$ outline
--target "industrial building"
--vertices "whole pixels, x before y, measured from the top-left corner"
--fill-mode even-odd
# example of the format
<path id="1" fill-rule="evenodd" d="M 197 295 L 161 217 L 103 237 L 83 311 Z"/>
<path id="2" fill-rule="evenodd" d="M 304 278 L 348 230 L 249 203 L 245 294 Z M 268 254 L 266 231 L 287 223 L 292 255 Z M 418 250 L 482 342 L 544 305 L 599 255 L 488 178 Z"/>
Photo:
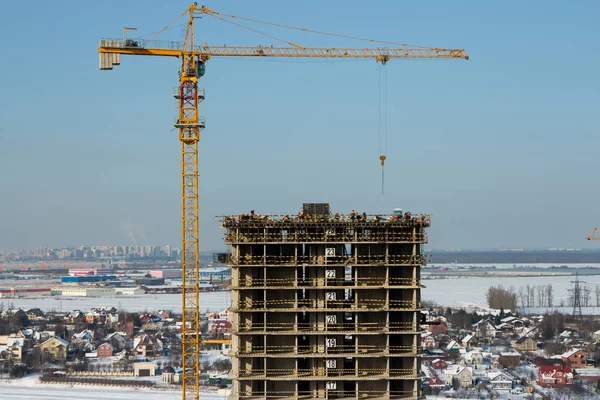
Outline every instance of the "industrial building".
<path id="1" fill-rule="evenodd" d="M 149 273 L 152 278 L 167 279 L 177 278 L 181 278 L 181 269 L 161 269 L 159 270 L 153 270 L 149 271 Z"/>
<path id="2" fill-rule="evenodd" d="M 227 262 L 232 266 L 233 358 L 233 397 L 241 399 L 274 399 L 279 398 L 324 399 L 354 398 L 369 399 L 416 399 L 419 395 L 420 347 L 419 332 L 420 310 L 420 268 L 425 262 L 421 247 L 428 241 L 425 230 L 430 224 L 430 215 L 414 215 L 397 210 L 391 215 L 369 216 L 353 212 L 349 215 L 329 214 L 328 204 L 304 204 L 304 211 L 295 216 L 254 214 L 223 217 L 223 226 L 226 230 L 225 241 L 232 248 Z"/>
<path id="3" fill-rule="evenodd" d="M 108 281 L 114 280 L 118 279 L 116 275 L 85 275 L 81 276 L 65 276 L 61 277 L 61 283 L 92 283 Z"/>
<path id="4" fill-rule="evenodd" d="M 10 288 L 0 288 L 0 298 L 5 298 L 28 297 L 36 297 L 47 296 L 51 295 L 51 288 L 34 287 L 30 288 L 26 287 L 12 287 Z"/>

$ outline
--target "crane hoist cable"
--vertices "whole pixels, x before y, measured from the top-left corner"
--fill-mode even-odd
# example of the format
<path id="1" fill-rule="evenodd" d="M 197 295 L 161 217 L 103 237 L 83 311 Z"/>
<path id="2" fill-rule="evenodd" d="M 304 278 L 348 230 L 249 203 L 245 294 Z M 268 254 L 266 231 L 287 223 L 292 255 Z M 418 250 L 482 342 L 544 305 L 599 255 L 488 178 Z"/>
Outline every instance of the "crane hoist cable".
<path id="1" fill-rule="evenodd" d="M 381 194 L 384 195 L 384 171 L 387 149 L 387 71 L 383 62 L 378 68 L 378 133 L 379 157 L 381 168 Z M 382 80 L 382 68 L 383 70 L 383 83 Z"/>

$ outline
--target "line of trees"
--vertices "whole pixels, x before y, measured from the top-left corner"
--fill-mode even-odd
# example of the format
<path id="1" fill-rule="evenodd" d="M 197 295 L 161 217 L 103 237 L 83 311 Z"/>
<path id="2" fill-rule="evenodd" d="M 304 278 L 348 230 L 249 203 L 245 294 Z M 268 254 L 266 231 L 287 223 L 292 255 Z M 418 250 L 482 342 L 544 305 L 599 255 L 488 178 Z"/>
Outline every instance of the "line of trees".
<path id="1" fill-rule="evenodd" d="M 552 307 L 554 302 L 553 286 L 550 284 L 545 285 L 528 285 L 524 287 L 519 287 L 518 292 L 519 302 L 521 307 Z"/>

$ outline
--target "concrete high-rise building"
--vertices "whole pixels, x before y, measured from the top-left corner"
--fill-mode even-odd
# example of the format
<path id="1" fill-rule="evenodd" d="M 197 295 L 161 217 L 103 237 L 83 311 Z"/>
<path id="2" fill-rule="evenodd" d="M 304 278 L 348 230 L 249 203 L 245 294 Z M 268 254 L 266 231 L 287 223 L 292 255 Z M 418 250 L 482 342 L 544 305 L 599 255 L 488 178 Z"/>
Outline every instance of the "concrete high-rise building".
<path id="1" fill-rule="evenodd" d="M 327 204 L 305 205 L 299 216 L 244 215 L 224 218 L 225 242 L 232 246 L 228 264 L 232 265 L 233 357 L 233 398 L 248 399 L 298 398 L 303 399 L 415 399 L 419 396 L 420 346 L 419 324 L 420 318 L 420 267 L 426 262 L 421 249 L 427 238 L 424 229 L 430 225 L 430 215 L 411 215 L 396 209 L 393 215 L 368 216 L 354 213 L 347 215 L 330 215 Z"/>

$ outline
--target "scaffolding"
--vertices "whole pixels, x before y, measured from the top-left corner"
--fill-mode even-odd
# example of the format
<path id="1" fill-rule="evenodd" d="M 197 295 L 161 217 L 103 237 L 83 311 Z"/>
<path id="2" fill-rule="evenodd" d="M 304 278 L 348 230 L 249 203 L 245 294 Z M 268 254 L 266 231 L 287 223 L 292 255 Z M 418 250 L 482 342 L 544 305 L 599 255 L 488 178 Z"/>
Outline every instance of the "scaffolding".
<path id="1" fill-rule="evenodd" d="M 285 215 L 255 215 L 252 211 L 250 215 L 222 216 L 226 244 L 231 245 L 231 253 L 225 257 L 232 267 L 233 357 L 233 398 L 250 400 L 259 399 L 415 399 L 419 396 L 420 346 L 419 328 L 420 314 L 420 268 L 426 261 L 421 248 L 427 241 L 426 228 L 430 226 L 430 215 L 381 215 L 301 214 L 292 217 Z"/>

